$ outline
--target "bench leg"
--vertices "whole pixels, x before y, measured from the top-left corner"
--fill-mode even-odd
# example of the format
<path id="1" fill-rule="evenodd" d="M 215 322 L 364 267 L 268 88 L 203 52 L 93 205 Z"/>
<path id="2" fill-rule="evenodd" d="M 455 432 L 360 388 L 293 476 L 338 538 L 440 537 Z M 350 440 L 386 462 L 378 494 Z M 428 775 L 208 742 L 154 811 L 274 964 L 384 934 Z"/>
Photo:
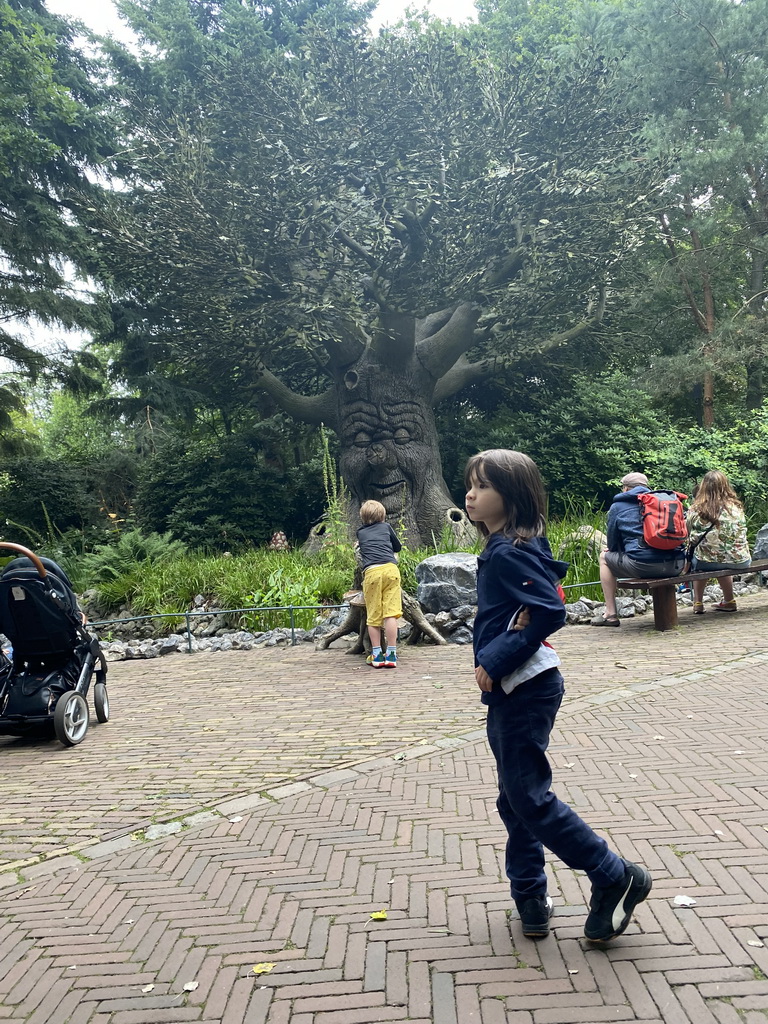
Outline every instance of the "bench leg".
<path id="1" fill-rule="evenodd" d="M 666 631 L 675 628 L 678 624 L 678 620 L 676 596 L 676 583 L 652 588 L 654 619 L 654 623 L 656 631 Z"/>

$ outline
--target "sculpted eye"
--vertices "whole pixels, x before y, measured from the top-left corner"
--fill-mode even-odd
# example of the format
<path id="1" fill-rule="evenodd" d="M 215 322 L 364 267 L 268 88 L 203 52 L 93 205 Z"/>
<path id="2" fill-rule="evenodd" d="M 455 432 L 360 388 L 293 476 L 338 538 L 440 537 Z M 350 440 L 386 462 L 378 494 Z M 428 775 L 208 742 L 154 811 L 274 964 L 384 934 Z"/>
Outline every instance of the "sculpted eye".
<path id="1" fill-rule="evenodd" d="M 411 433 L 405 428 L 398 428 L 394 434 L 394 439 L 397 444 L 405 444 L 411 442 Z"/>
<path id="2" fill-rule="evenodd" d="M 370 444 L 372 439 L 370 435 L 360 430 L 355 436 L 353 444 L 360 447 L 366 447 Z"/>

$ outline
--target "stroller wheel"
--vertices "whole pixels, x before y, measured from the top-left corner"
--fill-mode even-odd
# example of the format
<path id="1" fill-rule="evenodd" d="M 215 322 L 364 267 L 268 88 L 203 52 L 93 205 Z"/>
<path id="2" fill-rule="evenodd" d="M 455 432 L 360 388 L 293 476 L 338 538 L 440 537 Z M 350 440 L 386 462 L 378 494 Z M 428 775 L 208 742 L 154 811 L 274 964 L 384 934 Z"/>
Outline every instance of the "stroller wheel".
<path id="1" fill-rule="evenodd" d="M 96 683 L 94 687 L 94 706 L 97 719 L 99 723 L 106 723 L 109 719 L 109 699 L 105 683 Z"/>
<path id="2" fill-rule="evenodd" d="M 89 721 L 89 709 L 85 699 L 79 692 L 71 691 L 62 695 L 57 702 L 54 713 L 54 727 L 56 735 L 60 742 L 66 746 L 72 746 L 81 742 L 87 732 Z"/>

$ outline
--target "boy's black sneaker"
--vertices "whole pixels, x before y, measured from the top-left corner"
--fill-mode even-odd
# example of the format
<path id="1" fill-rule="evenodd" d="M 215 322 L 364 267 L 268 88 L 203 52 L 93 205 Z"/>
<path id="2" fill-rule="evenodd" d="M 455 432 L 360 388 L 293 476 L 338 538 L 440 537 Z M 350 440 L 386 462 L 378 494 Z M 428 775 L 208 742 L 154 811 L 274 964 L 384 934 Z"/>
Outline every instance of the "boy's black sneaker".
<path id="1" fill-rule="evenodd" d="M 523 934 L 529 938 L 545 938 L 550 932 L 550 919 L 554 912 L 553 902 L 550 896 L 546 895 L 541 897 L 531 897 L 515 900 L 521 921 Z"/>
<path id="2" fill-rule="evenodd" d="M 652 888 L 652 879 L 650 874 L 645 868 L 625 860 L 625 877 L 621 882 L 609 887 L 597 887 L 593 885 L 589 912 L 585 925 L 584 933 L 587 939 L 594 942 L 608 942 L 624 932 L 630 921 L 634 908 L 646 899 Z"/>

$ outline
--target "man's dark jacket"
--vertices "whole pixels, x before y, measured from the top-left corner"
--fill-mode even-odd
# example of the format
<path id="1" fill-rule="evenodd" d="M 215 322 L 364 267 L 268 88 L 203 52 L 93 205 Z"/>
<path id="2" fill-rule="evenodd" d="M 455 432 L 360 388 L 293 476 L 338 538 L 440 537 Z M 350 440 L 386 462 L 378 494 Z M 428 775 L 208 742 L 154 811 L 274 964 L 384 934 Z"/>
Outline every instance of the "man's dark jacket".
<path id="1" fill-rule="evenodd" d="M 637 562 L 647 563 L 674 562 L 684 558 L 684 546 L 668 550 L 663 550 L 650 547 L 644 540 L 642 523 L 641 506 L 637 496 L 650 490 L 647 486 L 637 486 L 625 492 L 621 492 L 615 495 L 607 516 L 607 542 L 608 550 L 614 552 L 624 552 Z"/>

